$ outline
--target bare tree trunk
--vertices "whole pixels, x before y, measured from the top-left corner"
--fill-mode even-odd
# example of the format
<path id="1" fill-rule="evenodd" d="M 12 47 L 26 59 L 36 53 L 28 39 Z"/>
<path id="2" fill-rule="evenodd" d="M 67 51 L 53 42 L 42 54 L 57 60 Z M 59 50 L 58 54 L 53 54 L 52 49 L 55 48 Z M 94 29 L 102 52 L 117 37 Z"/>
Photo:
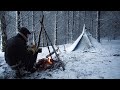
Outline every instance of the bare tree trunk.
<path id="1" fill-rule="evenodd" d="M 1 25 L 1 11 L 0 13 L 0 50 L 2 50 L 2 36 Z"/>
<path id="2" fill-rule="evenodd" d="M 54 34 L 54 45 L 57 45 L 57 35 L 58 23 L 57 17 L 58 13 L 58 11 L 56 11 L 55 16 L 55 21 Z"/>
<path id="3" fill-rule="evenodd" d="M 80 14 L 80 10 L 79 12 L 79 31 L 80 29 L 81 25 L 80 22 L 81 24 L 80 20 L 81 22 L 80 17 L 81 19 Z"/>
<path id="4" fill-rule="evenodd" d="M 93 13 L 92 10 L 90 15 L 92 16 L 90 16 L 91 20 L 91 26 L 90 31 L 92 32 L 90 32 L 93 36 Z"/>
<path id="5" fill-rule="evenodd" d="M 18 11 L 16 11 L 16 33 L 18 33 Z"/>
<path id="6" fill-rule="evenodd" d="M 70 35 L 71 41 L 72 44 L 73 42 L 73 37 L 74 25 L 74 10 L 73 12 L 73 22 L 72 29 L 70 34 L 71 36 Z"/>
<path id="7" fill-rule="evenodd" d="M 23 27 L 24 23 L 23 25 L 24 20 L 23 17 L 25 16 L 22 15 L 22 11 L 18 11 L 20 12 L 20 27 Z"/>
<path id="8" fill-rule="evenodd" d="M 33 42 L 32 42 L 35 46 L 36 42 L 36 38 L 34 28 L 35 25 L 34 22 L 35 24 L 34 20 L 35 22 L 34 18 L 35 20 L 34 11 L 32 11 L 32 31 L 33 33 L 32 34 Z"/>
<path id="9" fill-rule="evenodd" d="M 99 43 L 100 43 L 100 11 L 97 11 L 97 19 L 96 32 L 96 38 Z"/>
<path id="10" fill-rule="evenodd" d="M 67 43 L 69 43 L 69 10 L 68 12 L 68 22 L 67 26 L 68 24 L 67 36 Z"/>
<path id="11" fill-rule="evenodd" d="M 84 11 L 84 23 L 86 26 L 86 11 Z"/>
<path id="12" fill-rule="evenodd" d="M 5 13 L 7 12 L 3 12 L 1 19 L 1 28 L 2 34 L 1 32 L 2 36 L 2 52 L 6 51 L 5 50 L 6 43 L 7 39 L 6 26 Z"/>
<path id="13" fill-rule="evenodd" d="M 21 20 L 20 15 L 20 11 L 17 11 L 17 31 L 20 29 L 21 25 L 20 26 L 21 22 L 20 18 Z"/>
<path id="14" fill-rule="evenodd" d="M 29 21 L 30 17 L 28 13 L 27 18 L 27 26 L 29 30 L 30 22 Z M 28 38 L 28 40 L 27 44 L 30 45 L 30 38 Z"/>
<path id="15" fill-rule="evenodd" d="M 113 35 L 113 40 L 117 39 L 116 38 L 116 32 L 117 32 L 115 28 Z"/>

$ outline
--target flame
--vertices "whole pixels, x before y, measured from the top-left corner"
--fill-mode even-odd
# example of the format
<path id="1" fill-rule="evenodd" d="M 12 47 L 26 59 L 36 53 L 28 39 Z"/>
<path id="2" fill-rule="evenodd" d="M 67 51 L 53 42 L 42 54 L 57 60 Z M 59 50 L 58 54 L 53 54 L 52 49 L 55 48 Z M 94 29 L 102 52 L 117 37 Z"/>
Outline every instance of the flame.
<path id="1" fill-rule="evenodd" d="M 49 55 L 48 59 L 48 63 L 51 64 L 52 64 L 51 59 L 52 59 Z"/>

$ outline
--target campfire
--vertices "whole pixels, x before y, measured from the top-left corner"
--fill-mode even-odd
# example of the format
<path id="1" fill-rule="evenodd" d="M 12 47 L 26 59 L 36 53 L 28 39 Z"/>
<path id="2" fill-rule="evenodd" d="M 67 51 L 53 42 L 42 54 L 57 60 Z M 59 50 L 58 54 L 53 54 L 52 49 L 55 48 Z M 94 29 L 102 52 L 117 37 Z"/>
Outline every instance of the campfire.
<path id="1" fill-rule="evenodd" d="M 51 58 L 53 57 L 48 56 L 50 57 L 46 58 L 39 59 L 37 63 L 36 62 L 36 67 L 38 70 L 38 71 L 42 70 L 46 70 L 51 68 L 53 66 L 54 62 L 55 61 Z"/>
<path id="2" fill-rule="evenodd" d="M 61 64 L 61 61 L 52 60 L 54 59 L 50 56 L 46 58 L 39 59 L 38 62 L 37 61 L 35 68 L 36 66 L 37 71 L 41 71 L 49 69 L 52 69 L 55 68 L 53 69 L 61 67 L 63 64 L 62 62 Z"/>

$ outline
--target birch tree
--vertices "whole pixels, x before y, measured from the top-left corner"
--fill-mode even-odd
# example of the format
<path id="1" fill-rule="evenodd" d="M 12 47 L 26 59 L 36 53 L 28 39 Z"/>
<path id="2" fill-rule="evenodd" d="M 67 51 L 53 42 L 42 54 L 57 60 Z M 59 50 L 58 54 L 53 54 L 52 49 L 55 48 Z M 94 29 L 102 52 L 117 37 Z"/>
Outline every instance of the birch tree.
<path id="1" fill-rule="evenodd" d="M 36 45 L 36 39 L 34 27 L 35 27 L 35 15 L 33 10 L 32 12 L 32 33 L 33 31 L 32 36 L 33 40 L 33 44 Z"/>
<path id="2" fill-rule="evenodd" d="M 57 45 L 57 35 L 58 23 L 57 16 L 58 18 L 58 11 L 55 12 L 55 16 L 54 29 L 54 45 Z"/>

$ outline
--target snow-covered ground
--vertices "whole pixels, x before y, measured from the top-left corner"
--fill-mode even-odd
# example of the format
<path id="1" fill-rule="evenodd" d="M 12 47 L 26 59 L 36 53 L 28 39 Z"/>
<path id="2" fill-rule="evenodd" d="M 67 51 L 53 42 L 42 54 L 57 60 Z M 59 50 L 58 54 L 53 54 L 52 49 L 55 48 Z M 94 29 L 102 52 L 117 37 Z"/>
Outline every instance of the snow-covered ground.
<path id="1" fill-rule="evenodd" d="M 76 50 L 71 52 L 65 52 L 64 50 L 64 45 L 60 45 L 59 48 L 60 48 L 59 55 L 60 53 L 60 58 L 65 64 L 65 68 L 64 72 L 62 69 L 57 69 L 52 71 L 48 71 L 36 72 L 28 76 L 22 78 L 25 79 L 120 79 L 120 56 L 113 56 L 115 55 L 113 54 L 118 54 L 120 55 L 120 40 L 113 40 L 110 42 L 109 42 L 106 40 L 102 40 L 101 45 L 97 45 L 96 48 L 89 49 L 88 51 L 82 51 L 79 49 Z M 2 79 L 7 78 L 11 79 L 13 77 L 11 77 L 13 73 L 9 73 L 7 72 L 11 71 L 9 67 L 6 64 L 4 60 L 4 53 L 2 52 L 0 52 L 0 78 Z M 43 48 L 42 51 L 42 53 L 39 53 L 38 58 L 39 59 L 44 58 L 48 53 L 48 52 L 47 48 Z M 69 44 L 67 45 L 65 45 L 65 48 L 67 48 L 71 45 Z"/>

